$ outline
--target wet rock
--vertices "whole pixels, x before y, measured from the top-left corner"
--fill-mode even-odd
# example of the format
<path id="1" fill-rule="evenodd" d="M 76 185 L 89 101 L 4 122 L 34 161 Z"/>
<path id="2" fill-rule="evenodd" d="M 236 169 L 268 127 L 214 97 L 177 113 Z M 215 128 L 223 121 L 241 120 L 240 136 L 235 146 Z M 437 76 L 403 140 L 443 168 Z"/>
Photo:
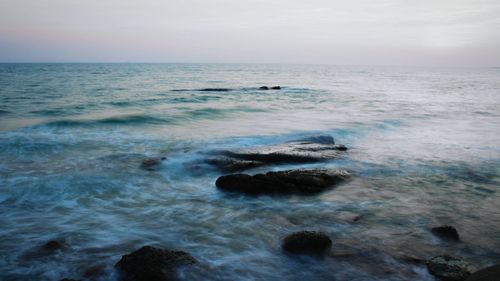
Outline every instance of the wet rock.
<path id="1" fill-rule="evenodd" d="M 258 161 L 239 160 L 235 159 L 228 158 L 222 157 L 224 158 L 220 158 L 210 159 L 205 162 L 207 163 L 214 166 L 223 171 L 229 172 L 233 172 L 245 170 L 254 168 L 265 165 L 265 163 Z"/>
<path id="2" fill-rule="evenodd" d="M 149 171 L 153 171 L 156 170 L 161 163 L 161 161 L 167 159 L 165 158 L 160 158 L 162 159 L 154 158 L 147 158 L 149 159 L 145 159 L 141 162 L 141 166 L 140 167 L 144 169 Z"/>
<path id="3" fill-rule="evenodd" d="M 289 194 L 293 193 L 312 194 L 321 192 L 330 187 L 342 182 L 349 177 L 349 172 L 341 170 L 326 170 L 315 169 L 311 170 L 293 170 L 274 172 L 269 172 L 265 174 L 250 175 L 246 174 L 232 174 L 219 177 L 216 181 L 216 185 L 220 190 L 235 192 L 239 192 L 251 195 L 266 194 Z"/>
<path id="4" fill-rule="evenodd" d="M 225 88 L 201 88 L 203 89 L 199 89 L 198 91 L 209 92 L 227 92 L 232 90 L 233 89 Z"/>
<path id="5" fill-rule="evenodd" d="M 269 87 L 267 86 L 262 86 L 257 89 L 261 90 L 269 90 Z"/>
<path id="6" fill-rule="evenodd" d="M 430 273 L 435 276 L 442 280 L 447 281 L 462 281 L 469 277 L 474 271 L 474 267 L 470 264 L 458 258 L 446 255 L 434 257 L 427 261 L 427 267 Z"/>
<path id="7" fill-rule="evenodd" d="M 269 89 L 274 90 L 279 90 L 282 88 L 279 86 L 273 86 Z"/>
<path id="8" fill-rule="evenodd" d="M 69 246 L 64 239 L 59 239 L 61 240 L 51 240 L 46 243 L 40 247 L 40 252 L 48 253 L 52 253 L 58 251 L 64 251 L 70 248 L 69 247 Z"/>
<path id="9" fill-rule="evenodd" d="M 144 246 L 138 250 L 123 256 L 119 262 L 114 266 L 121 272 L 120 280 L 125 281 L 166 281 L 177 280 L 177 274 L 176 272 L 179 267 L 193 264 L 197 262 L 192 256 L 185 252 L 157 248 L 149 246 Z"/>
<path id="10" fill-rule="evenodd" d="M 431 232 L 435 235 L 443 239 L 454 241 L 460 241 L 459 235 L 456 229 L 452 226 L 438 226 L 440 227 L 435 227 L 431 229 Z"/>
<path id="11" fill-rule="evenodd" d="M 500 264 L 499 264 L 485 268 L 482 269 L 473 273 L 471 276 L 466 279 L 466 281 L 499 281 L 500 279 Z"/>
<path id="12" fill-rule="evenodd" d="M 312 254 L 314 255 L 323 254 L 330 250 L 332 243 L 331 239 L 325 234 L 321 232 L 313 231 L 300 231 L 287 236 L 284 240 L 282 246 L 283 250 L 290 253 L 299 254 Z"/>
<path id="13" fill-rule="evenodd" d="M 405 262 L 412 264 L 420 265 L 425 263 L 426 262 L 425 259 L 419 257 L 411 254 L 404 254 L 400 256 L 399 255 L 399 259 Z"/>

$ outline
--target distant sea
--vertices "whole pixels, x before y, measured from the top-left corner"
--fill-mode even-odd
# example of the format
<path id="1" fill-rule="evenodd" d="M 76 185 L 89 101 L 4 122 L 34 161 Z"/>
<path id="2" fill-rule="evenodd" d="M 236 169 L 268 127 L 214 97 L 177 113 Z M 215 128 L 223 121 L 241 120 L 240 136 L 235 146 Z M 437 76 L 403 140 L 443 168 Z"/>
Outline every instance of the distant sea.
<path id="1" fill-rule="evenodd" d="M 480 267 L 500 262 L 500 68 L 422 68 L 298 65 L 208 64 L 0 64 L 0 280 L 57 280 L 67 277 L 90 281 L 83 273 L 93 265 L 106 267 L 106 273 L 100 280 L 116 280 L 114 264 L 125 254 L 146 245 L 187 251 L 205 266 L 183 276 L 187 280 L 433 280 L 424 264 L 410 263 L 411 257 L 426 258 L 445 253 L 458 256 Z M 223 173 L 211 167 L 198 165 L 210 151 L 261 147 L 295 140 L 311 135 L 329 135 L 349 149 L 342 159 L 306 165 L 278 165 L 245 171 L 251 173 L 300 168 L 348 169 L 354 172 L 352 180 L 316 196 L 250 196 L 222 193 L 213 183 Z M 293 257 L 282 252 L 281 241 L 287 234 L 302 230 L 321 230 L 333 239 L 332 255 L 323 258 Z M 439 239 L 430 232 L 430 227 L 452 224 L 459 232 L 462 242 L 452 243 Z M 32 252 L 49 240 L 64 240 L 69 248 L 52 255 L 32 256 Z M 165 157 L 157 170 L 149 171 L 139 168 L 143 159 Z M 344 218 L 353 214 L 361 217 L 355 223 Z M 279 86 L 280 90 L 262 90 L 260 86 Z"/>

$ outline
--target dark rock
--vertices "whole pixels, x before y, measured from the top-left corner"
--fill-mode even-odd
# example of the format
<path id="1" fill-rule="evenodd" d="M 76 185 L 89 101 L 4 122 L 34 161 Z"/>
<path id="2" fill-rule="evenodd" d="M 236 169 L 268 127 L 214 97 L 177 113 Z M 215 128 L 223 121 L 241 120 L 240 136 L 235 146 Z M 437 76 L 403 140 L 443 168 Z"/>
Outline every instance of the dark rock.
<path id="1" fill-rule="evenodd" d="M 216 151 L 212 152 L 213 158 L 209 158 L 206 163 L 213 165 L 222 170 L 228 172 L 242 171 L 248 169 L 268 165 L 284 164 L 307 163 L 314 163 L 336 159 L 342 157 L 347 149 L 344 145 L 338 144 L 334 144 L 333 138 L 329 136 L 318 136 L 282 144 L 243 150 L 231 151 Z"/>
<path id="2" fill-rule="evenodd" d="M 441 238 L 448 240 L 456 241 L 460 241 L 459 235 L 457 231 L 454 227 L 450 226 L 438 226 L 440 227 L 435 227 L 431 230 L 433 234 Z"/>
<path id="3" fill-rule="evenodd" d="M 216 181 L 216 186 L 220 189 L 225 191 L 240 192 L 251 195 L 266 194 L 289 194 L 293 193 L 312 194 L 318 193 L 345 180 L 349 175 L 348 171 L 336 170 L 323 170 L 315 169 L 313 170 L 293 170 L 274 172 L 269 172 L 265 174 L 250 175 L 246 174 L 236 174 L 221 176 Z"/>
<path id="4" fill-rule="evenodd" d="M 144 159 L 141 163 L 141 168 L 146 169 L 144 170 L 152 171 L 156 170 L 161 163 L 162 160 L 164 160 L 163 158 L 159 159 L 153 158 L 147 158 L 149 159 Z"/>
<path id="5" fill-rule="evenodd" d="M 61 239 L 62 240 L 51 240 L 46 243 L 40 247 L 40 251 L 43 252 L 50 253 L 58 251 L 64 251 L 68 249 L 69 247 L 65 240 Z"/>
<path id="6" fill-rule="evenodd" d="M 232 90 L 228 88 L 201 88 L 203 89 L 199 89 L 198 91 L 209 92 L 227 92 Z"/>
<path id="7" fill-rule="evenodd" d="M 229 172 L 233 172 L 245 170 L 265 165 L 265 163 L 259 161 L 255 161 L 241 160 L 224 157 L 220 157 L 220 158 L 211 159 L 207 160 L 208 164 L 216 166 L 219 169 L 223 171 Z"/>
<path id="8" fill-rule="evenodd" d="M 175 251 L 151 247 L 152 246 L 145 246 L 130 254 L 122 256 L 121 260 L 115 265 L 121 273 L 120 280 L 125 281 L 166 281 L 177 280 L 177 274 L 176 272 L 179 267 L 193 264 L 197 262 L 192 256 L 185 252 L 181 251 Z"/>
<path id="9" fill-rule="evenodd" d="M 269 87 L 265 86 L 262 86 L 257 89 L 261 90 L 269 90 Z"/>
<path id="10" fill-rule="evenodd" d="M 470 264 L 458 258 L 453 257 L 446 255 L 434 257 L 427 261 L 427 267 L 430 273 L 435 276 L 445 281 L 462 281 L 469 277 L 474 271 L 474 267 Z"/>
<path id="11" fill-rule="evenodd" d="M 313 231 L 300 231 L 287 236 L 284 240 L 282 247 L 284 251 L 296 254 L 323 254 L 331 249 L 332 243 L 331 239 L 325 234 L 321 232 Z"/>
<path id="12" fill-rule="evenodd" d="M 282 88 L 279 86 L 273 86 L 269 89 L 275 90 L 279 90 Z"/>
<path id="13" fill-rule="evenodd" d="M 498 265 L 491 266 L 480 270 L 475 272 L 469 277 L 465 280 L 468 281 L 499 281 L 500 279 L 500 264 L 496 264 Z"/>

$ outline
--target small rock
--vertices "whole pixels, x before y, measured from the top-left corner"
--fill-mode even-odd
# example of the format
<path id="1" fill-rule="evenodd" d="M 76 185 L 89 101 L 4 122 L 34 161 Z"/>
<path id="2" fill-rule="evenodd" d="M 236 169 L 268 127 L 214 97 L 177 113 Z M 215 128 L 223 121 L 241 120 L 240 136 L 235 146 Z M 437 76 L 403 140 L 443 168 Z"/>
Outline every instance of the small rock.
<path id="1" fill-rule="evenodd" d="M 331 249 L 332 243 L 331 239 L 325 234 L 321 232 L 313 231 L 300 231 L 287 236 L 284 240 L 282 247 L 284 251 L 296 254 L 323 254 Z"/>
<path id="2" fill-rule="evenodd" d="M 259 90 L 269 90 L 269 87 L 265 86 L 261 86 L 260 88 L 259 86 Z"/>
<path id="3" fill-rule="evenodd" d="M 185 252 L 157 248 L 149 246 L 144 246 L 138 250 L 123 256 L 119 262 L 114 266 L 121 272 L 120 280 L 125 281 L 169 281 L 178 280 L 176 270 L 181 266 L 193 264 L 197 262 L 192 256 Z"/>
<path id="4" fill-rule="evenodd" d="M 64 251 L 68 249 L 69 247 L 69 245 L 65 242 L 66 241 L 62 239 L 60 240 L 51 240 L 41 246 L 40 251 L 49 253 L 57 251 Z"/>
<path id="5" fill-rule="evenodd" d="M 454 227 L 450 226 L 438 226 L 440 227 L 435 227 L 431 230 L 433 234 L 441 238 L 454 241 L 460 241 L 459 235 L 457 231 Z"/>
<path id="6" fill-rule="evenodd" d="M 275 90 L 279 90 L 282 88 L 279 86 L 273 86 L 269 89 Z"/>
<path id="7" fill-rule="evenodd" d="M 160 161 L 160 159 L 153 158 L 149 158 L 144 160 L 143 160 L 141 164 L 141 168 L 146 169 L 144 170 L 152 171 L 156 170 L 161 163 L 162 160 L 164 160 L 163 157 Z"/>
<path id="8" fill-rule="evenodd" d="M 446 255 L 434 257 L 427 261 L 427 267 L 430 273 L 435 276 L 443 280 L 448 281 L 462 281 L 469 277 L 474 271 L 474 267 L 470 264 L 458 258 L 453 257 Z"/>
<path id="9" fill-rule="evenodd" d="M 465 280 L 468 281 L 499 281 L 500 279 L 500 264 L 497 264 L 480 270 L 475 272 L 469 277 Z"/>
<path id="10" fill-rule="evenodd" d="M 305 194 L 313 194 L 321 192 L 327 188 L 333 186 L 342 182 L 349 177 L 349 172 L 340 170 L 325 170 L 316 169 L 312 170 L 293 170 L 273 172 L 269 172 L 265 174 L 250 175 L 246 174 L 234 174 L 222 176 L 217 179 L 215 184 L 220 190 L 235 192 L 241 192 L 249 195 L 270 194 L 290 194 L 294 193 Z"/>

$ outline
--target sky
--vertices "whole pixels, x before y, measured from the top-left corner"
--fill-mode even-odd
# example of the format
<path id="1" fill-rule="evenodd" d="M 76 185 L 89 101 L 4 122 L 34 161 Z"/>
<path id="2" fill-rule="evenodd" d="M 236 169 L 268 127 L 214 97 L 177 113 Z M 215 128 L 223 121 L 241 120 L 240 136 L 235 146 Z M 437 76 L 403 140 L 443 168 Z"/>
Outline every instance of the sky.
<path id="1" fill-rule="evenodd" d="M 289 0 L 0 0 L 0 62 L 193 62 L 246 63 L 292 63 L 368 65 L 489 66 L 500 66 L 500 0 Z"/>

